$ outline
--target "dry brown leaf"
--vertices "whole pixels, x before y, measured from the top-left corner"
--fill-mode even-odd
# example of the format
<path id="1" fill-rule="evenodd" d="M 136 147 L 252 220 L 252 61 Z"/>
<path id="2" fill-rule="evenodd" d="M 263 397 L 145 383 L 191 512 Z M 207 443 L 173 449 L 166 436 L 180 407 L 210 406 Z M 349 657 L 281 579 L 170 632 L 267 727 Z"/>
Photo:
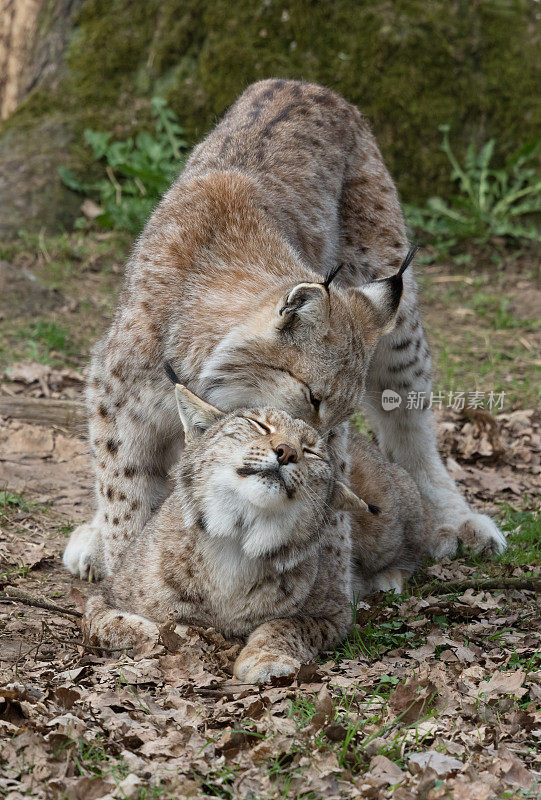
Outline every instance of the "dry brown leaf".
<path id="1" fill-rule="evenodd" d="M 485 694 L 488 698 L 500 694 L 510 694 L 520 698 L 528 691 L 523 685 L 526 675 L 525 671 L 519 670 L 514 671 L 499 671 L 494 673 L 489 680 L 482 681 L 478 688 L 479 694 Z"/>
<path id="2" fill-rule="evenodd" d="M 369 772 L 365 774 L 364 778 L 370 778 L 379 785 L 393 785 L 398 783 L 404 778 L 405 774 L 398 766 L 384 755 L 376 755 L 371 760 L 369 768 Z"/>
<path id="3" fill-rule="evenodd" d="M 446 775 L 452 772 L 460 771 L 464 766 L 462 762 L 458 759 L 438 751 L 431 750 L 419 753 L 414 753 L 408 757 L 408 765 L 415 765 L 418 769 L 423 770 L 430 768 L 439 776 Z"/>

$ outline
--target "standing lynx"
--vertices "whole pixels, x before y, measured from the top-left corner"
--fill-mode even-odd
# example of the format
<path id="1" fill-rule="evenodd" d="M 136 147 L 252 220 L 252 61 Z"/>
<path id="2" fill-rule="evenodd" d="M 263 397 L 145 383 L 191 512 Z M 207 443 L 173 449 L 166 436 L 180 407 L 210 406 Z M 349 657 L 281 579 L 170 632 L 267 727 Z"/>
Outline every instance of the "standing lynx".
<path id="1" fill-rule="evenodd" d="M 94 351 L 87 393 L 98 508 L 94 521 L 75 532 L 63 560 L 73 573 L 99 577 L 114 571 L 132 540 L 167 496 L 166 472 L 174 460 L 182 434 L 161 364 L 169 360 L 187 387 L 222 409 L 265 405 L 279 407 L 322 431 L 336 428 L 335 451 L 344 453 L 341 478 L 347 480 L 347 429 L 341 424 L 365 401 L 384 454 L 410 471 L 430 509 L 434 524 L 433 555 L 453 552 L 459 538 L 466 537 L 478 549 L 504 549 L 505 539 L 490 518 L 470 512 L 438 457 L 432 412 L 425 406 L 407 411 L 405 399 L 410 390 L 430 393 L 430 359 L 416 305 L 416 285 L 410 270 L 405 276 L 401 310 L 395 284 L 384 279 L 397 271 L 409 248 L 397 193 L 369 127 L 357 109 L 331 90 L 298 81 L 268 80 L 250 86 L 211 133 L 193 152 L 184 171 L 161 201 L 136 244 L 127 269 L 125 287 L 111 328 Z M 404 400 L 399 408 L 386 413 L 381 407 L 381 392 L 393 388 Z M 321 282 L 322 277 L 340 265 L 342 269 L 331 287 Z"/>

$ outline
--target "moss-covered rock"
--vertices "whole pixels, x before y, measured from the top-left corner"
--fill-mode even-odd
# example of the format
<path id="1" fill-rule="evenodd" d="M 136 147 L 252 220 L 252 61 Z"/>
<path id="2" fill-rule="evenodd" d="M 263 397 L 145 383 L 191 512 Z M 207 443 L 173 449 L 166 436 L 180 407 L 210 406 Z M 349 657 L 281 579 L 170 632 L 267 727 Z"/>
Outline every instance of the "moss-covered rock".
<path id="1" fill-rule="evenodd" d="M 439 123 L 451 122 L 453 142 L 459 154 L 469 142 L 495 137 L 501 156 L 537 134 L 541 116 L 537 92 L 539 39 L 534 27 L 535 3 L 522 0 L 335 0 L 331 3 L 309 0 L 85 0 L 74 23 L 63 63 L 63 80 L 54 88 L 41 87 L 5 126 L 15 131 L 30 121 L 38 126 L 61 110 L 71 141 L 70 158 L 84 167 L 87 156 L 80 140 L 85 126 L 100 127 L 122 135 L 148 122 L 148 100 L 155 92 L 165 95 L 193 140 L 202 136 L 248 83 L 270 75 L 313 80 L 335 88 L 363 110 L 372 123 L 387 162 L 405 198 L 413 201 L 448 188 L 448 164 L 440 149 Z M 4 136 L 0 133 L 0 173 L 5 155 Z M 58 183 L 52 168 L 49 183 Z"/>

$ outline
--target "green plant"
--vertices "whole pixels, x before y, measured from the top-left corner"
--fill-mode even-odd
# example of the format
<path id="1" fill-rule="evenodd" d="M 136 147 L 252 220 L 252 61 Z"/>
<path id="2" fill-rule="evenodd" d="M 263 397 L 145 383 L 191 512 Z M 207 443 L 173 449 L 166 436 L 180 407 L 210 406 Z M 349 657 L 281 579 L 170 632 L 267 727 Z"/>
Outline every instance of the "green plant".
<path id="1" fill-rule="evenodd" d="M 508 549 L 498 558 L 498 562 L 504 564 L 511 564 L 517 566 L 528 566 L 541 564 L 541 518 L 538 511 L 516 510 L 508 506 L 504 506 L 504 519 L 501 527 L 508 535 Z"/>
<path id="2" fill-rule="evenodd" d="M 423 230 L 430 235 L 436 247 L 447 250 L 458 241 L 471 238 L 484 242 L 494 236 L 541 240 L 539 229 L 533 222 L 522 220 L 541 211 L 541 182 L 531 164 L 539 148 L 539 142 L 528 143 L 508 157 L 503 168 L 499 169 L 490 167 L 494 151 L 495 142 L 493 138 L 477 150 L 473 143 L 469 144 L 463 167 L 458 161 L 449 142 L 450 125 L 442 125 L 438 127 L 443 135 L 442 149 L 451 164 L 451 179 L 458 187 L 459 193 L 450 195 L 447 201 L 440 197 L 431 197 L 424 208 L 406 206 L 407 215 L 412 226 Z"/>
<path id="3" fill-rule="evenodd" d="M 0 505 L 3 509 L 3 513 L 5 514 L 8 508 L 17 508 L 24 511 L 28 511 L 32 510 L 32 506 L 24 497 L 21 493 L 13 493 L 8 491 L 5 486 L 0 492 Z"/>
<path id="4" fill-rule="evenodd" d="M 155 136 L 144 131 L 124 141 L 111 141 L 112 133 L 86 129 L 84 136 L 93 153 L 94 161 L 105 164 L 105 175 L 96 181 L 85 181 L 78 178 L 66 167 L 59 167 L 59 175 L 66 186 L 74 191 L 90 196 L 98 201 L 101 211 L 95 221 L 104 228 L 125 230 L 137 234 L 162 195 L 169 187 L 183 165 L 187 148 L 182 129 L 175 114 L 161 97 L 154 97 L 151 102 L 151 111 L 155 121 Z M 86 221 L 80 220 L 79 226 L 85 225 Z"/>
<path id="5" fill-rule="evenodd" d="M 73 344 L 70 332 L 53 320 L 37 319 L 34 323 L 17 331 L 16 336 L 25 342 L 24 356 L 34 361 L 45 363 L 51 363 L 55 356 L 68 355 L 74 355 L 77 351 Z"/>
<path id="6" fill-rule="evenodd" d="M 357 600 L 355 596 L 351 605 L 352 611 L 352 626 L 351 633 L 334 649 L 333 656 L 335 660 L 363 658 L 373 659 L 382 653 L 394 648 L 407 645 L 411 646 L 416 638 L 415 631 L 404 629 L 403 621 L 399 619 L 392 619 L 385 621 L 379 621 L 375 623 L 369 621 L 361 626 L 357 621 Z M 422 637 L 418 637 L 419 644 L 423 643 Z M 392 595 L 392 601 L 396 600 L 396 595 Z"/>

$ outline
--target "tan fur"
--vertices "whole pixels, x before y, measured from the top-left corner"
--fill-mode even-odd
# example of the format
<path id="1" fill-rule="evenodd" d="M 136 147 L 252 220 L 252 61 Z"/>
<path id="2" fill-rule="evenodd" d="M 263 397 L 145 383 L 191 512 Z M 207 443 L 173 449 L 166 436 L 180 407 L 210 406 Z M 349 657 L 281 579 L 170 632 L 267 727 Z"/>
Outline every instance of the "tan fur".
<path id="1" fill-rule="evenodd" d="M 173 472 L 174 490 L 154 518 L 139 535 L 116 574 L 105 582 L 102 594 L 90 599 L 86 612 L 87 632 L 92 642 L 115 649 L 157 639 L 158 625 L 168 620 L 218 628 L 225 635 L 251 636 L 235 667 L 235 675 L 249 682 L 260 682 L 272 675 L 286 674 L 341 638 L 347 630 L 350 614 L 350 541 L 339 531 L 343 516 L 338 510 L 345 501 L 351 508 L 353 496 L 346 486 L 337 491 L 332 449 L 314 429 L 280 411 L 267 409 L 246 410 L 238 414 L 222 414 L 186 390 L 177 389 L 179 411 L 186 433 L 186 448 Z M 277 457 L 284 442 L 295 454 L 296 462 L 280 464 Z"/>
<path id="2" fill-rule="evenodd" d="M 354 431 L 349 442 L 351 463 L 350 486 L 354 493 L 367 499 L 381 509 L 378 515 L 354 513 L 352 520 L 352 533 L 353 593 L 359 597 L 371 590 L 391 590 L 402 591 L 404 578 L 410 575 L 430 549 L 431 523 L 414 481 L 404 469 L 385 460 L 378 448 Z"/>
<path id="3" fill-rule="evenodd" d="M 157 207 L 135 247 L 128 266 L 125 286 L 112 327 L 94 351 L 87 393 L 98 508 L 94 521 L 75 532 L 63 558 L 67 567 L 80 576 L 112 574 L 122 563 L 126 550 L 167 496 L 166 473 L 178 454 L 181 433 L 161 365 L 170 360 L 185 385 L 223 409 L 265 405 L 281 408 L 324 432 L 342 423 L 365 399 L 385 455 L 409 469 L 433 512 L 436 529 L 451 527 L 451 534 L 438 543 L 441 552 L 451 551 L 465 524 L 476 547 L 502 548 L 504 540 L 491 521 L 469 511 L 438 457 L 431 413 L 423 402 L 417 410 L 405 410 L 409 390 L 430 391 L 430 358 L 416 308 L 416 286 L 410 269 L 405 276 L 405 292 L 398 315 L 396 298 L 377 280 L 396 272 L 408 248 L 404 223 L 396 191 L 368 126 L 359 111 L 331 90 L 298 81 L 268 80 L 250 86 L 206 139 L 194 150 L 182 174 Z M 400 409 L 389 413 L 381 408 L 381 391 L 394 388 L 404 400 Z M 345 265 L 328 293 L 313 285 L 338 262 Z M 341 478 L 347 480 L 347 432 L 338 432 L 334 447 L 343 451 Z"/>
<path id="4" fill-rule="evenodd" d="M 355 435 L 352 480 L 355 493 L 336 480 L 336 467 L 326 440 L 308 425 L 277 410 L 259 409 L 224 415 L 178 386 L 179 410 L 188 442 L 174 473 L 174 490 L 151 523 L 142 531 L 117 574 L 106 582 L 101 595 L 91 598 L 86 609 L 86 631 L 92 642 L 112 649 L 157 642 L 159 625 L 168 621 L 215 627 L 224 634 L 249 637 L 235 665 L 235 676 L 246 682 L 263 682 L 273 675 L 286 675 L 338 641 L 346 633 L 351 615 L 351 573 L 357 593 L 374 588 L 399 588 L 391 576 L 410 574 L 420 556 L 426 536 L 417 487 L 402 469 L 386 464 L 380 454 L 365 441 Z M 353 512 L 353 545 L 340 534 L 341 508 Z M 357 491 L 382 504 L 378 518 L 363 510 Z M 280 464 L 277 457 L 284 442 L 295 452 L 296 463 Z"/>

